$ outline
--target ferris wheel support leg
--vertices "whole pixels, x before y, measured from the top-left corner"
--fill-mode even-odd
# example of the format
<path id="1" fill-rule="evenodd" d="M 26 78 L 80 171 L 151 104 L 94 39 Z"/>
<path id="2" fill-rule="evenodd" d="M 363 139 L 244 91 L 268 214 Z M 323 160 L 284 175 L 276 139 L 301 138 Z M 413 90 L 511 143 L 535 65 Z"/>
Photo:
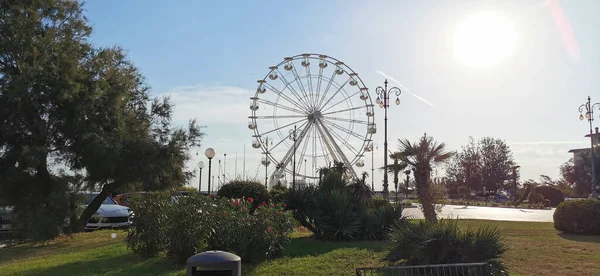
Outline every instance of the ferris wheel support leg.
<path id="1" fill-rule="evenodd" d="M 319 121 L 323 130 L 323 131 L 327 136 L 336 150 L 338 151 L 339 155 L 347 167 L 348 171 L 353 179 L 358 179 L 358 177 L 352 165 L 344 154 L 340 147 L 337 144 L 327 129 L 321 121 Z"/>

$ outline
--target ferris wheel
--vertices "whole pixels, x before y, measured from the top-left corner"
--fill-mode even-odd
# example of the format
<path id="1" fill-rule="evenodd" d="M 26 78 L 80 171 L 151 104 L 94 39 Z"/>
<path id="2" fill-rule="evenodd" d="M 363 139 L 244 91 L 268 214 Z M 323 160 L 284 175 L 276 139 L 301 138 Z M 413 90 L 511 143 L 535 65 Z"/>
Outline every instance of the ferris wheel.
<path id="1" fill-rule="evenodd" d="M 257 149 L 262 149 L 263 156 L 262 165 L 275 164 L 270 178 L 283 178 L 287 172 L 291 174 L 294 162 L 296 176 L 307 178 L 318 178 L 317 169 L 322 167 L 331 166 L 334 162 L 342 162 L 348 169 L 349 177 L 358 178 L 353 166 L 364 167 L 363 153 L 372 146 L 371 136 L 376 132 L 373 105 L 367 89 L 357 73 L 344 63 L 329 56 L 316 54 L 303 54 L 291 57 L 287 57 L 277 65 L 269 67 L 269 71 L 263 79 L 259 80 L 255 95 L 251 98 L 248 128 L 254 131 L 252 146 Z"/>

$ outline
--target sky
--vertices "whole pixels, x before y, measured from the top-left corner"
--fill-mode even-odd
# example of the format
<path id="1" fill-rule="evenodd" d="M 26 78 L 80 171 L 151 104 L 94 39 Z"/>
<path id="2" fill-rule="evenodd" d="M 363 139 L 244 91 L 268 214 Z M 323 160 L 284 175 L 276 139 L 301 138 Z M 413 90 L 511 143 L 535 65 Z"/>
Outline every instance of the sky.
<path id="1" fill-rule="evenodd" d="M 398 138 L 416 140 L 425 133 L 455 150 L 467 143 L 470 136 L 476 139 L 487 136 L 504 139 L 512 150 L 515 160 L 521 167 L 521 179 L 538 179 L 540 174 L 559 177 L 559 166 L 570 158 L 569 149 L 585 147 L 590 143 L 583 136 L 589 131 L 588 124 L 579 121 L 578 107 L 589 97 L 599 102 L 600 39 L 593 26 L 600 26 L 600 0 L 512 0 L 498 1 L 474 0 L 372 1 L 344 0 L 268 1 L 214 1 L 88 0 L 83 7 L 94 31 L 91 40 L 97 46 L 120 46 L 127 50 L 129 57 L 145 76 L 154 96 L 170 96 L 175 106 L 174 123 L 184 126 L 190 118 L 196 118 L 206 133 L 201 147 L 193 150 L 189 168 L 194 169 L 198 161 L 208 162 L 203 153 L 209 146 L 217 152 L 212 165 L 213 176 L 221 165 L 229 179 L 242 174 L 248 177 L 264 178 L 264 166 L 260 166 L 261 150 L 252 148 L 253 132 L 247 128 L 250 100 L 257 88 L 257 80 L 265 78 L 271 66 L 281 63 L 284 57 L 308 53 L 324 54 L 342 61 L 357 73 L 375 101 L 375 87 L 382 85 L 387 76 L 390 84 L 402 88 L 401 105 L 391 105 L 388 111 L 388 139 L 390 150 L 398 149 Z M 372 138 L 379 147 L 374 151 L 376 168 L 383 166 L 383 109 L 376 108 L 374 117 L 379 131 Z M 382 174 L 376 170 L 373 180 L 377 191 L 381 188 Z M 364 158 L 366 166 L 356 171 L 370 171 L 371 157 L 368 153 Z M 208 173 L 205 167 L 202 182 L 204 191 Z M 475 20 L 482 17 L 495 16 L 496 20 Z M 197 188 L 198 177 L 189 184 Z M 242 167 L 245 152 L 245 174 Z"/>

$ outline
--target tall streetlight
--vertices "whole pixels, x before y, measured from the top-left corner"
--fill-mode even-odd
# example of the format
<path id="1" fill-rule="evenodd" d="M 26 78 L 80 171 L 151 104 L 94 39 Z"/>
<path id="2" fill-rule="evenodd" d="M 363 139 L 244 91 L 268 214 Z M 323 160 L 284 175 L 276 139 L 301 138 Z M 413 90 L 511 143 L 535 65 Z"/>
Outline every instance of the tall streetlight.
<path id="1" fill-rule="evenodd" d="M 199 173 L 199 185 L 198 192 L 201 192 L 201 187 L 202 173 L 202 169 L 203 169 L 205 165 L 203 161 L 199 161 L 198 163 Z"/>
<path id="2" fill-rule="evenodd" d="M 397 97 L 395 102 L 397 106 L 401 103 L 398 97 L 401 93 L 401 90 L 397 87 L 393 87 L 388 90 L 388 83 L 387 78 L 384 82 L 384 87 L 379 86 L 375 89 L 377 96 L 376 103 L 382 108 L 384 109 L 384 149 L 383 153 L 384 159 L 384 168 L 387 168 L 388 161 L 388 157 L 387 155 L 388 151 L 387 134 L 387 122 L 388 120 L 387 115 L 387 111 L 389 107 L 389 98 L 391 93 L 395 93 Z M 384 199 L 389 200 L 388 179 L 388 174 L 384 172 L 383 189 L 383 195 Z"/>
<path id="3" fill-rule="evenodd" d="M 223 183 L 226 183 L 226 156 L 227 156 L 225 152 L 224 154 L 224 158 L 223 173 Z"/>
<path id="4" fill-rule="evenodd" d="M 213 148 L 207 148 L 205 151 L 205 156 L 209 159 L 208 172 L 208 193 L 210 196 L 211 188 L 211 169 L 212 159 L 215 155 L 215 152 Z M 213 179 L 214 181 L 214 178 Z"/>
<path id="5" fill-rule="evenodd" d="M 295 125 L 293 130 L 290 129 L 289 134 L 290 132 L 290 139 L 294 140 L 293 141 L 293 159 L 292 180 L 292 190 L 295 190 L 295 180 L 296 160 L 296 146 L 297 134 L 297 130 L 296 125 Z"/>
<path id="6" fill-rule="evenodd" d="M 266 137 L 265 140 L 265 146 L 266 148 L 265 155 L 262 159 L 261 162 L 265 167 L 265 186 L 268 190 L 268 166 L 270 165 L 270 161 L 268 157 L 269 151 L 269 144 L 273 145 L 272 144 L 272 139 L 271 139 L 268 137 Z"/>
<path id="7" fill-rule="evenodd" d="M 591 154 L 592 176 L 592 182 L 591 189 L 590 198 L 595 198 L 597 195 L 597 189 L 599 189 L 597 184 L 595 163 L 594 142 L 594 137 L 598 135 L 594 135 L 592 123 L 594 119 L 593 109 L 598 106 L 600 107 L 600 103 L 596 103 L 592 104 L 591 99 L 588 95 L 587 102 L 581 105 L 578 109 L 580 113 L 579 119 L 582 121 L 585 119 L 587 119 L 589 123 L 589 127 L 591 147 Z"/>
<path id="8" fill-rule="evenodd" d="M 372 173 L 371 176 L 371 190 L 374 191 L 374 150 L 378 149 L 378 145 L 373 142 L 371 140 L 365 149 L 365 151 L 370 152 L 371 152 L 372 157 L 371 160 L 372 161 L 371 168 Z"/>

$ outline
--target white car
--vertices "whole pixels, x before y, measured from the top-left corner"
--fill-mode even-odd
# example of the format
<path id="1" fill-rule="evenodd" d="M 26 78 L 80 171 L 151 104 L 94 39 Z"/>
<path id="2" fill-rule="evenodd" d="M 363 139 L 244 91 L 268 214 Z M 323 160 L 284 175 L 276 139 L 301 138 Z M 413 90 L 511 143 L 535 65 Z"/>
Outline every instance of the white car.
<path id="1" fill-rule="evenodd" d="M 111 198 L 107 197 L 103 202 L 96 213 L 94 215 L 88 222 L 84 230 L 92 230 L 104 228 L 123 228 L 131 226 L 132 222 L 133 212 L 127 207 L 119 205 Z M 83 193 L 85 202 L 84 209 L 99 193 L 97 192 L 91 192 Z"/>

